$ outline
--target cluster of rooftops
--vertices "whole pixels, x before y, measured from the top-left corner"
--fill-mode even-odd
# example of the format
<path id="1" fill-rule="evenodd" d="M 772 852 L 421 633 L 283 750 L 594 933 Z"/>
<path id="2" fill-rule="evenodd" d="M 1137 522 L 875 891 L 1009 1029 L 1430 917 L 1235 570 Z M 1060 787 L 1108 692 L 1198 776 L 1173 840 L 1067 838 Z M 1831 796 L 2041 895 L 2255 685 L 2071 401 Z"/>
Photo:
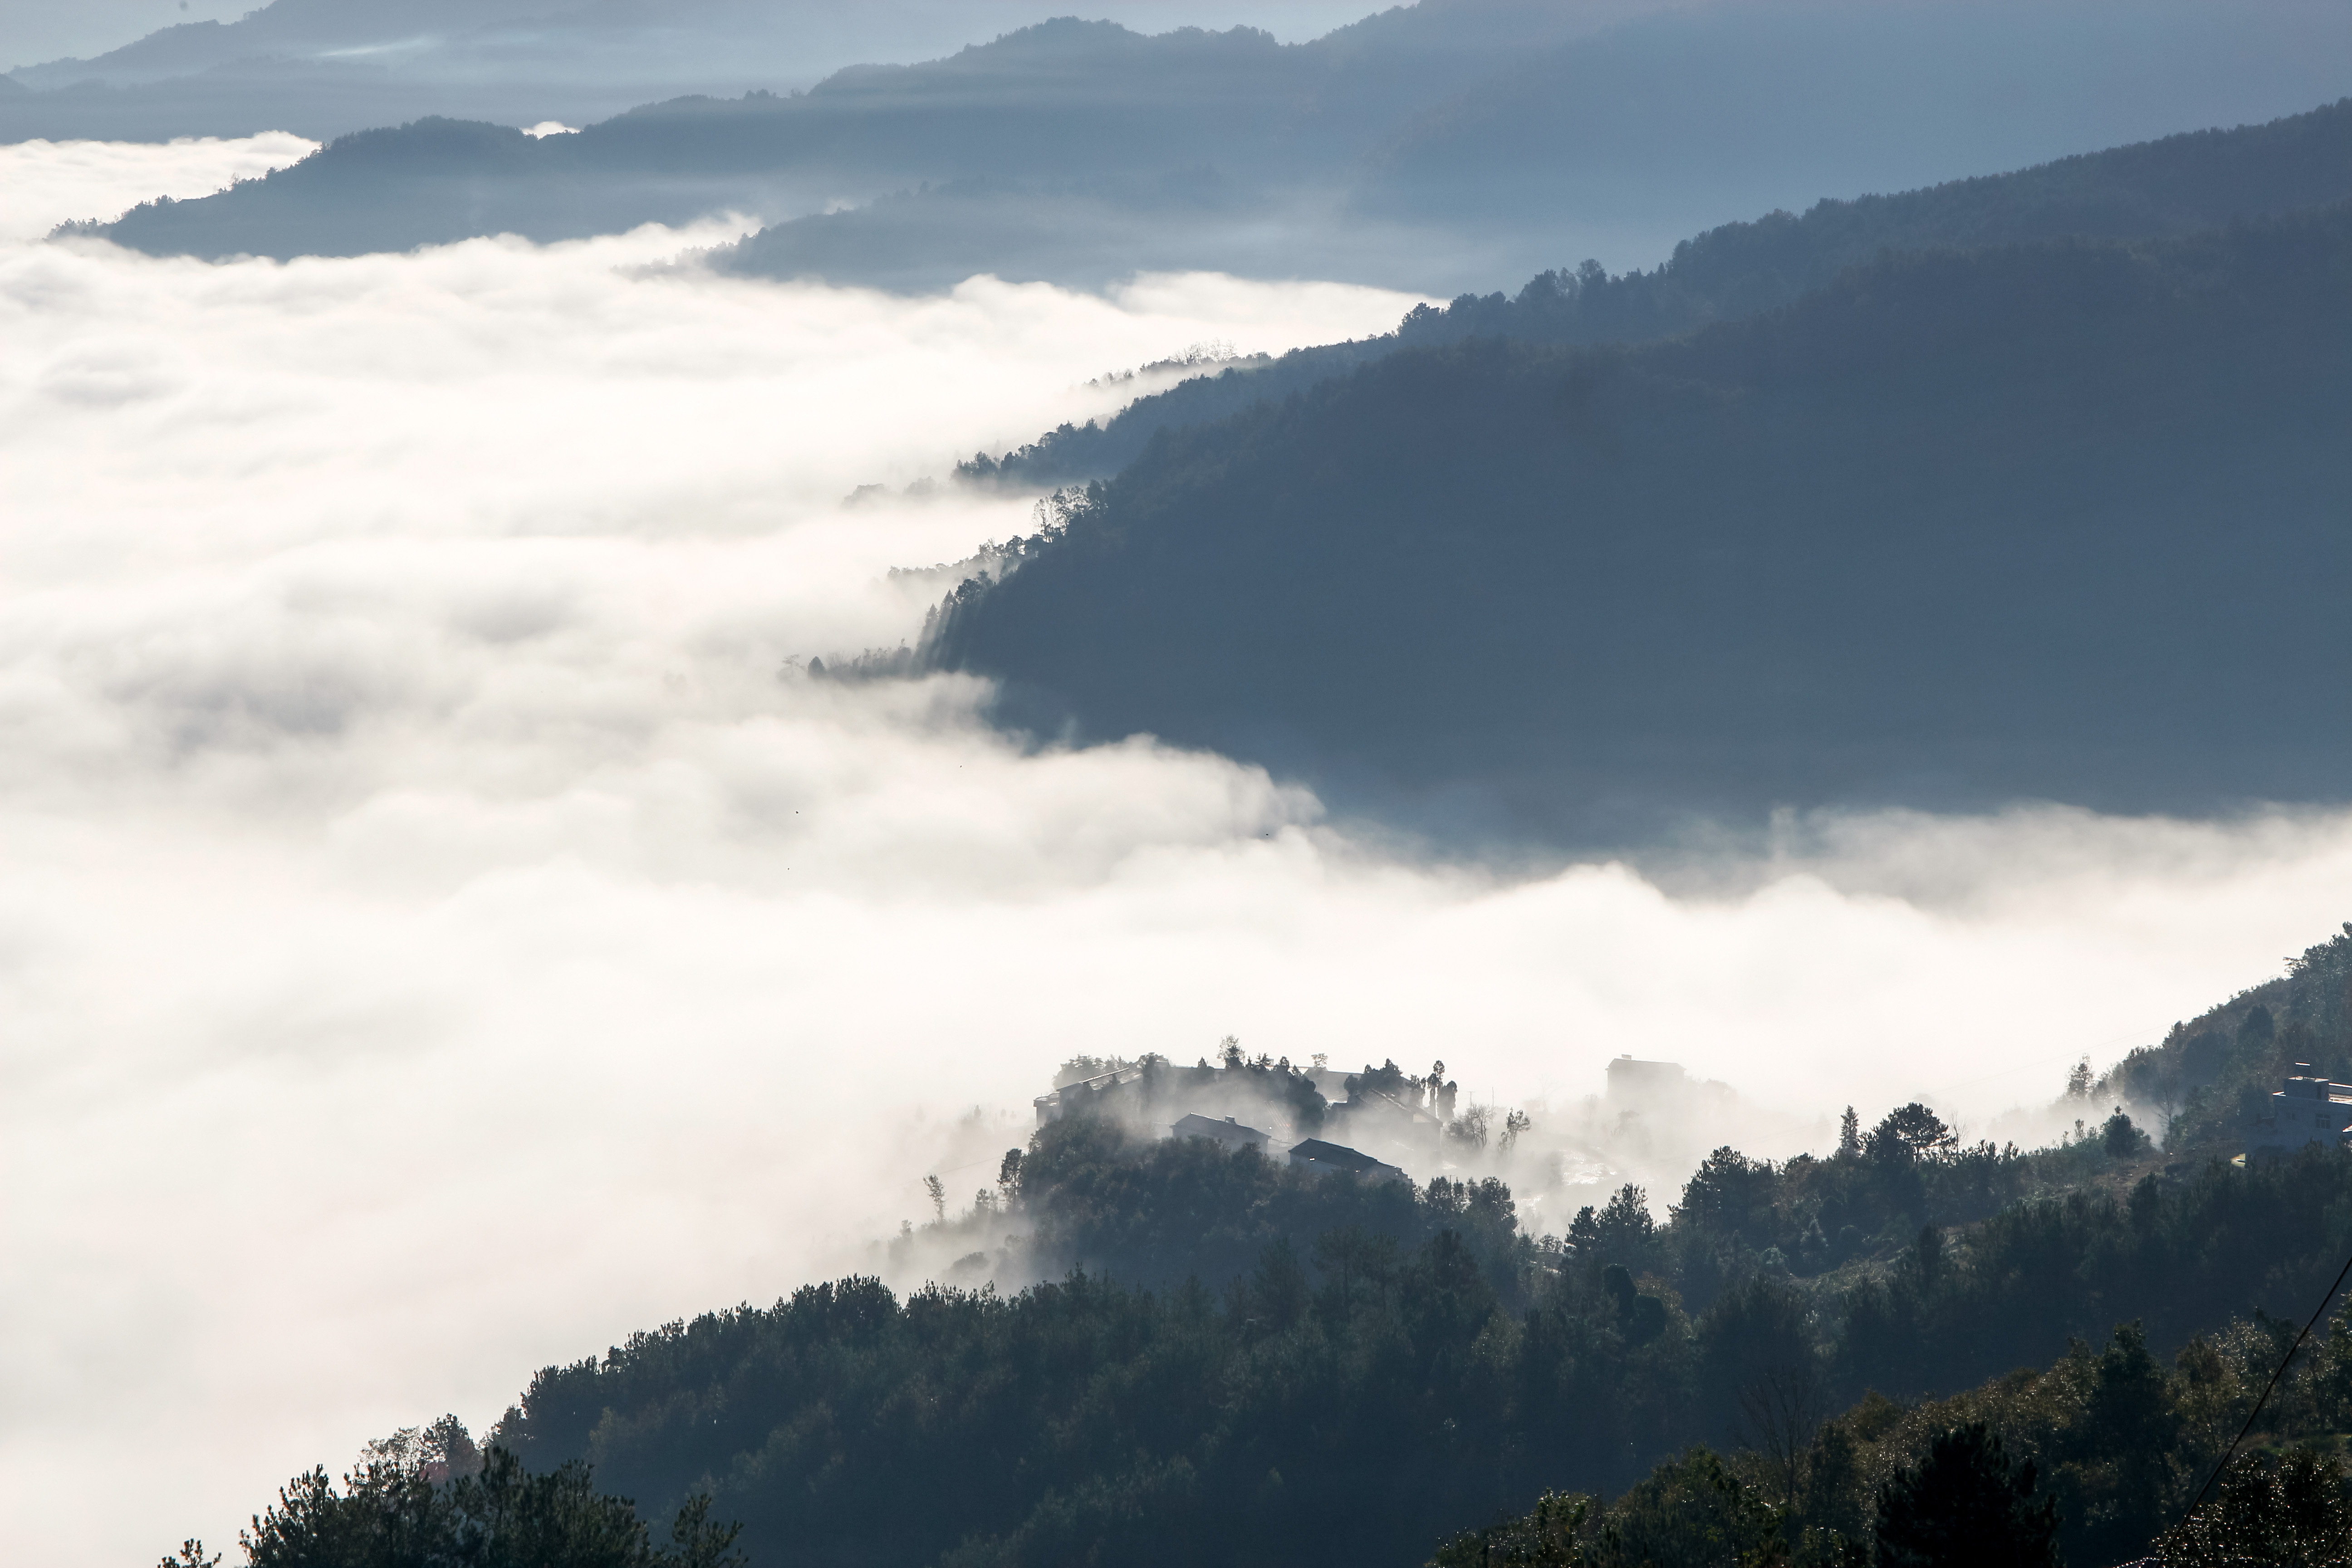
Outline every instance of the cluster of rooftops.
<path id="1" fill-rule="evenodd" d="M 1283 1155 L 1289 1165 L 1323 1173 L 1345 1172 L 1366 1180 L 1405 1180 L 1405 1171 L 1354 1148 L 1318 1138 L 1309 1138 L 1287 1147 Z M 1078 1080 L 1034 1099 L 1038 1125 L 1058 1121 L 1102 1095 L 1145 1076 L 1143 1065 L 1134 1063 Z M 1227 1116 L 1222 1118 L 1189 1112 L 1167 1126 L 1173 1139 L 1204 1138 L 1230 1151 L 1251 1148 L 1275 1159 L 1274 1134 Z M 1378 1107 L 1407 1124 L 1425 1124 L 1433 1131 L 1439 1123 L 1429 1113 L 1406 1106 L 1378 1091 L 1366 1091 L 1365 1108 Z M 1291 1069 L 1320 1093 L 1341 1093 L 1348 1075 L 1323 1067 L 1319 1057 L 1314 1068 Z M 1328 1114 L 1334 1116 L 1359 1108 L 1351 1097 L 1350 1102 L 1329 1105 Z M 1244 1070 L 1237 1062 L 1213 1070 L 1218 1077 Z"/>
<path id="2" fill-rule="evenodd" d="M 1353 1149 L 1318 1139 L 1307 1139 L 1287 1149 L 1287 1164 L 1322 1173 L 1344 1172 L 1370 1180 L 1404 1180 L 1406 1173 L 1400 1168 Z M 1273 1135 L 1229 1118 L 1220 1120 L 1191 1112 L 1170 1125 L 1171 1136 L 1178 1140 L 1199 1138 L 1209 1140 L 1233 1152 L 1253 1147 L 1266 1155 Z"/>
<path id="3" fill-rule="evenodd" d="M 2310 1064 L 2298 1062 L 2278 1089 L 2252 1111 L 2245 1130 L 2249 1155 L 2275 1158 L 2314 1143 L 2352 1150 L 2352 1085 L 2313 1074 Z M 1345 1172 L 1370 1180 L 1404 1180 L 1404 1171 L 1356 1149 L 1312 1137 L 1286 1148 L 1287 1164 L 1321 1173 Z M 1678 1064 L 1619 1058 L 1608 1065 L 1611 1100 L 1642 1100 L 1686 1087 L 1689 1080 Z M 1188 1113 L 1168 1126 L 1173 1139 L 1205 1139 L 1232 1152 L 1250 1147 L 1272 1159 L 1273 1134 L 1234 1119 Z M 1082 1091 L 1100 1091 L 1141 1076 L 1139 1066 L 1108 1072 L 1068 1087 Z M 1036 1098 L 1039 1125 L 1059 1119 L 1066 1108 L 1062 1090 Z M 1340 1077 L 1322 1070 L 1318 1065 L 1309 1080 Z M 1428 1118 L 1411 1113 L 1415 1122 Z"/>

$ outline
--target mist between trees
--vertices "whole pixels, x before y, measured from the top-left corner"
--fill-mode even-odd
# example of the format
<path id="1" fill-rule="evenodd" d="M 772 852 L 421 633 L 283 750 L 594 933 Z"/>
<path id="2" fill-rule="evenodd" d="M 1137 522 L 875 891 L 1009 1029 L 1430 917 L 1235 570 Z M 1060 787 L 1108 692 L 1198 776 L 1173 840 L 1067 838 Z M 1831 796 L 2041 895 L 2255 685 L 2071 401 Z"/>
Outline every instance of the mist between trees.
<path id="1" fill-rule="evenodd" d="M 739 1307 L 635 1335 L 603 1356 L 542 1370 L 478 1451 L 454 1421 L 378 1447 L 336 1494 L 322 1473 L 297 1480 L 247 1545 L 255 1563 L 396 1563 L 445 1560 L 328 1542 L 334 1519 L 487 1517 L 488 1488 L 543 1488 L 584 1519 L 604 1488 L 679 1521 L 666 1560 L 631 1514 L 613 1526 L 638 1555 L 578 1561 L 1051 1564 L 1077 1561 L 1585 1564 L 2113 1563 L 2156 1549 L 2166 1563 L 2342 1562 L 2352 1542 L 2336 1431 L 2352 1423 L 2352 1323 L 2339 1317 L 2284 1380 L 2206 1510 L 2175 1529 L 2352 1244 L 2352 1152 L 2316 1143 L 2286 1159 L 2232 1163 L 2239 1107 L 2294 1063 L 2347 1061 L 2352 926 L 2270 982 L 2186 1022 L 2102 1079 L 2078 1068 L 2053 1110 L 2083 1127 L 2038 1150 L 1963 1144 L 1930 1107 L 1901 1106 L 1869 1125 L 1849 1110 L 1829 1152 L 1771 1163 L 1717 1148 L 1663 1207 L 1633 1184 L 1577 1211 L 1561 1234 L 1531 1235 L 1499 1176 L 1365 1180 L 1285 1164 L 1255 1143 L 1152 1136 L 1161 1115 L 1217 1098 L 1295 1131 L 1334 1119 L 1308 1068 L 1229 1053 L 1222 1068 L 1075 1059 L 1045 1122 L 955 1214 L 934 1175 L 935 1216 L 895 1246 L 1022 1247 L 1068 1270 L 1013 1293 L 932 1283 L 901 1296 L 870 1276 L 803 1286 L 770 1308 Z M 1355 1109 L 1381 1095 L 1388 1129 L 1474 1147 L 1465 1105 L 1444 1120 L 1445 1081 L 1385 1067 L 1344 1076 Z M 2102 1100 L 2139 1080 L 2168 1082 L 2180 1102 L 2160 1142 Z M 296 1537 L 320 1543 L 310 1555 L 267 1555 Z M 1505 1112 L 1515 1146 L 1532 1131 Z"/>

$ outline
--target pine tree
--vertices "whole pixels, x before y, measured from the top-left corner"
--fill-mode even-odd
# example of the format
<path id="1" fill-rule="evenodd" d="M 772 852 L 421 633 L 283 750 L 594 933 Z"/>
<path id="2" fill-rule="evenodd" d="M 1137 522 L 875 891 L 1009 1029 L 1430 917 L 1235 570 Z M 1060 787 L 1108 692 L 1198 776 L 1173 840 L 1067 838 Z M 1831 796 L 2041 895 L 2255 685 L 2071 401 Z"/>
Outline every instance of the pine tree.
<path id="1" fill-rule="evenodd" d="M 1847 1158 L 1859 1158 L 1862 1150 L 1857 1112 L 1850 1104 L 1843 1114 L 1837 1151 L 1838 1156 Z"/>
<path id="2" fill-rule="evenodd" d="M 1998 1563 L 2006 1568 L 2057 1568 L 2055 1500 L 2032 1500 L 2036 1470 L 2031 1459 L 2012 1470 L 2000 1439 L 1982 1422 L 1954 1427 L 1935 1438 L 1920 1464 L 1900 1470 L 1880 1489 L 1877 1499 L 1876 1568 L 1980 1568 Z"/>
<path id="3" fill-rule="evenodd" d="M 2215 1496 L 2163 1537 L 2160 1561 L 2184 1568 L 2231 1568 L 2248 1563 L 2309 1565 L 2313 1568 L 2332 1568 L 2352 1557 L 2346 1542 L 2352 1537 L 2352 1508 L 2345 1500 L 2335 1458 L 2305 1449 L 2291 1452 L 2276 1459 L 2257 1454 L 2241 1457 L 2223 1473 Z"/>

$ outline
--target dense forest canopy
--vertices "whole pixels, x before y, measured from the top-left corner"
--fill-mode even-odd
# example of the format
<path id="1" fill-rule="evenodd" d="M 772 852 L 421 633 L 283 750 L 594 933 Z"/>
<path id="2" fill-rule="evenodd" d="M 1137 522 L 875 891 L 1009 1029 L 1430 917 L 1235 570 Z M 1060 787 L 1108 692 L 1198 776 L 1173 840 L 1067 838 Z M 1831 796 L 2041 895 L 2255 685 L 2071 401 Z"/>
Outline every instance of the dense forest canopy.
<path id="1" fill-rule="evenodd" d="M 2352 655 L 2335 609 L 2352 563 L 2337 519 L 2352 465 L 2352 312 L 2339 280 L 2352 258 L 2352 208 L 2336 205 L 2159 242 L 2076 241 L 1887 256 L 1786 307 L 1659 344 L 1579 349 L 1486 339 L 1389 355 L 1278 404 L 1160 437 L 998 582 L 962 588 L 929 634 L 935 664 L 998 678 L 1009 721 L 1110 737 L 1141 731 L 1296 769 L 1341 801 L 1454 833 L 1508 829 L 1590 843 L 1646 835 L 1686 813 L 1744 821 L 1778 804 L 1975 807 L 2026 796 L 2125 811 L 2210 809 L 2253 799 L 2332 798 L 2341 776 L 2346 715 L 2312 675 Z"/>
<path id="2" fill-rule="evenodd" d="M 1835 1149 L 1777 1163 L 1720 1149 L 1664 1205 L 1628 1186 L 1582 1209 L 1566 1237 L 1525 1235 L 1503 1182 L 1366 1183 L 1286 1167 L 1255 1149 L 1137 1136 L 1111 1097 L 1080 1101 L 1007 1156 L 995 1199 L 926 1226 L 946 1242 L 1012 1226 L 1066 1239 L 1100 1262 L 1014 1293 L 929 1286 L 903 1296 L 859 1276 L 638 1334 L 602 1356 L 542 1370 L 480 1449 L 454 1420 L 379 1445 L 339 1492 L 322 1473 L 297 1479 L 260 1529 L 265 1562 L 389 1566 L 407 1557 L 292 1549 L 381 1514 L 457 1537 L 488 1517 L 605 1532 L 614 1562 L 941 1563 L 1202 1563 L 1706 1565 L 1759 1563 L 2061 1561 L 2092 1568 L 2143 1553 L 2178 1523 L 2352 1248 L 2352 1152 L 2318 1143 L 2284 1161 L 2232 1164 L 2237 1129 L 2211 1112 L 2309 1061 L 2352 1061 L 2352 925 L 2268 983 L 2179 1026 L 2101 1079 L 2078 1071 L 2064 1089 L 2086 1131 L 2039 1152 L 1965 1144 L 1925 1105 L 1852 1118 Z M 2295 1445 L 2352 1421 L 2352 1322 L 2337 1319 L 2263 1404 L 2254 1442 L 2191 1528 L 2164 1537 L 2166 1562 L 2216 1563 L 2247 1542 L 2343 1551 L 2351 1517 L 2335 1450 Z M 2168 1074 L 2185 1100 L 2162 1149 L 2111 1100 Z M 614 1492 L 675 1523 L 663 1548 Z"/>

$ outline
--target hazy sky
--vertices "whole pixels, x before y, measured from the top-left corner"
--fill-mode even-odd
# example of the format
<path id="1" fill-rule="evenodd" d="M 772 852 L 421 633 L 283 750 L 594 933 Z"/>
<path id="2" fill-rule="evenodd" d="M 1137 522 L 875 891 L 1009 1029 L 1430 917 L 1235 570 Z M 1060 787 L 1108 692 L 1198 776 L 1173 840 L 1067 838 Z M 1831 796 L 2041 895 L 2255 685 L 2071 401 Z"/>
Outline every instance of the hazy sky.
<path id="1" fill-rule="evenodd" d="M 161 28 L 186 21 L 231 20 L 254 8 L 247 0 L 0 0 L 0 68 L 68 57 L 88 58 Z"/>
<path id="2" fill-rule="evenodd" d="M 2335 929 L 2352 879 L 2352 817 L 2305 816 L 2219 825 L 2103 821 L 2050 809 L 1966 822 L 1896 816 L 1795 823 L 1778 861 L 1727 868 L 1723 894 L 1671 896 L 1625 867 L 1591 864 L 1519 879 L 1401 861 L 1323 823 L 1313 799 L 1250 768 L 1150 743 L 1024 752 L 985 729 L 971 682 L 850 687 L 806 679 L 791 661 L 909 637 L 931 595 L 886 578 L 1027 527 L 1019 500 L 838 504 L 857 484 L 902 484 L 1108 405 L 1084 381 L 1215 338 L 1265 351 L 1383 328 L 1412 301 L 1359 289 L 1160 277 L 1102 298 L 981 280 L 919 300 L 647 268 L 719 229 L 548 247 L 485 241 L 408 257 L 214 266 L 0 239 L 0 1523 L 16 1556 L 48 1565 L 145 1563 L 197 1531 L 221 1547 L 290 1473 L 447 1409 L 485 1424 L 543 1363 L 595 1354 L 635 1328 L 743 1300 L 768 1301 L 923 1211 L 919 1178 L 955 1151 L 1017 1142 L 1054 1064 L 1076 1051 L 1203 1055 L 1223 1034 L 1291 1058 L 1447 1062 L 1474 1094 L 1571 1101 L 1618 1052 L 1677 1058 L 1801 1117 L 1926 1094 L 1974 1122 L 2053 1094 L 2078 1052 L 2109 1060 Z M 194 194 L 288 149 L 220 143 L 138 150 L 16 149 L 0 173 L 0 231 L 18 237 L 152 187 Z"/>

